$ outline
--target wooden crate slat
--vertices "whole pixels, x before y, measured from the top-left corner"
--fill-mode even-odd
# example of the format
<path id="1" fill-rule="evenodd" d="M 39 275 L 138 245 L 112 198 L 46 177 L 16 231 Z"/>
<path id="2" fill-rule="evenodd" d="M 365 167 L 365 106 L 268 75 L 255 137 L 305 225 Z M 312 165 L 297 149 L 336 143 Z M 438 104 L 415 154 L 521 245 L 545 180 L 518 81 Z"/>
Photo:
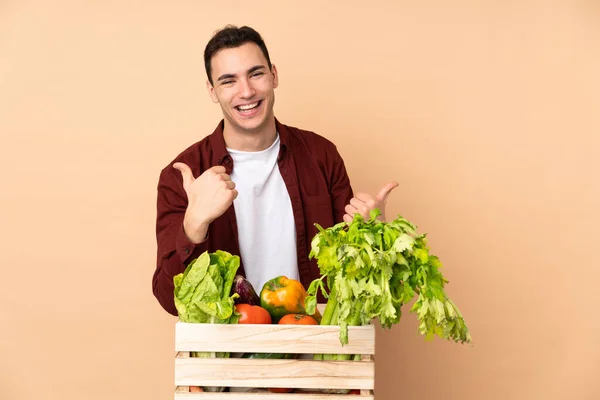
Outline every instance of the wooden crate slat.
<path id="1" fill-rule="evenodd" d="M 349 343 L 343 347 L 339 340 L 339 326 L 332 326 L 266 325 L 253 325 L 249 324 L 239 325 L 204 324 L 184 323 L 179 320 L 176 324 L 175 343 L 176 351 L 233 352 L 268 352 L 310 354 L 375 354 L 375 329 L 374 325 L 355 327 L 349 327 Z"/>
<path id="2" fill-rule="evenodd" d="M 359 400 L 374 400 L 374 396 L 372 392 L 368 395 L 344 395 L 322 394 L 296 393 L 287 393 L 283 394 L 271 393 L 246 393 L 242 392 L 236 393 L 231 392 L 227 393 L 210 393 L 206 392 L 202 393 L 182 393 L 176 392 L 174 399 L 177 400 L 254 400 L 262 399 L 275 400 Z"/>
<path id="3" fill-rule="evenodd" d="M 176 358 L 175 363 L 175 384 L 181 386 L 215 386 L 238 387 L 281 387 L 327 389 L 374 389 L 374 372 L 375 366 L 374 362 L 358 361 L 328 361 L 269 359 L 216 358 L 212 359 L 192 358 Z"/>

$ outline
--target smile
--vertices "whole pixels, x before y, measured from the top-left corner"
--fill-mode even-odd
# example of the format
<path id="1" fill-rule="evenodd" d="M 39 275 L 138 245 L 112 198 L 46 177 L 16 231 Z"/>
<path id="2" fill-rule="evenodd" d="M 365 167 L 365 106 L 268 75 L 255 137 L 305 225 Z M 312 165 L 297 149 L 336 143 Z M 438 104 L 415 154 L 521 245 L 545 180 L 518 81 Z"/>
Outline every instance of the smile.
<path id="1" fill-rule="evenodd" d="M 235 107 L 239 112 L 246 113 L 251 111 L 259 107 L 262 102 L 262 100 L 260 100 L 254 103 L 237 106 Z"/>

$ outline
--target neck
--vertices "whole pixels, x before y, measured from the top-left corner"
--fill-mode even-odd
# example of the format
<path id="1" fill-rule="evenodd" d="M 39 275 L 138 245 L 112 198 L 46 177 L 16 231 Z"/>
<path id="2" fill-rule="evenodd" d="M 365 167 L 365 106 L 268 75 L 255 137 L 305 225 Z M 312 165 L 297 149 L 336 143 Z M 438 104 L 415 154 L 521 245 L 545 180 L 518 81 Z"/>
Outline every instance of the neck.
<path id="1" fill-rule="evenodd" d="M 268 148 L 274 143 L 277 136 L 275 121 L 274 117 L 266 126 L 259 127 L 255 130 L 247 130 L 237 129 L 229 123 L 227 119 L 224 120 L 224 128 L 223 133 L 226 146 L 231 149 L 242 151 L 247 151 L 252 152 L 264 150 Z"/>

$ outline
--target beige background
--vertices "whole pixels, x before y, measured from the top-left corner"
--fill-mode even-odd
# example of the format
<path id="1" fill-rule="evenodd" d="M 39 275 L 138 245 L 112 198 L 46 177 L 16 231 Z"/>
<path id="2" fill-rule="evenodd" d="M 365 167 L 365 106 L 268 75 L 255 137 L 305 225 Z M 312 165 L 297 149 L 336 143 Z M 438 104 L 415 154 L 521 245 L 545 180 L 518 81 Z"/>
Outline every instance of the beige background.
<path id="1" fill-rule="evenodd" d="M 600 8 L 597 1 L 524 1 L 450 2 L 366 1 L 295 2 L 293 6 L 281 2 L 119 1 L 5 1 L 0 1 L 0 236 L 2 272 L 0 280 L 0 399 L 49 399 L 169 399 L 173 390 L 173 318 L 162 311 L 150 292 L 155 259 L 155 189 L 159 171 L 182 149 L 213 131 L 221 112 L 206 96 L 202 51 L 212 32 L 227 23 L 250 24 L 263 34 L 280 74 L 275 113 L 283 122 L 315 131 L 335 141 L 344 157 L 355 189 L 373 192 L 391 179 L 402 183 L 391 195 L 387 213 L 404 215 L 429 234 L 432 251 L 442 258 L 449 293 L 465 314 L 475 341 L 473 348 L 436 340 L 427 344 L 416 332 L 416 316 L 405 312 L 401 325 L 377 334 L 377 399 L 600 399 L 599 305 L 595 290 L 600 277 L 598 263 L 600 116 Z"/>

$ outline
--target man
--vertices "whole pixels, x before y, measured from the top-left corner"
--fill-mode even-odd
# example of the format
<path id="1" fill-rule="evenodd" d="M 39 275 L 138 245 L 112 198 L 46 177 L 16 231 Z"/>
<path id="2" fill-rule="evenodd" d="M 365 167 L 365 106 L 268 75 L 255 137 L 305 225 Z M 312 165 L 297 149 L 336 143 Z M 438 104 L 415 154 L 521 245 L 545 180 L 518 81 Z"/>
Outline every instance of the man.
<path id="1" fill-rule="evenodd" d="M 374 198 L 364 193 L 354 196 L 342 158 L 333 144 L 317 134 L 282 124 L 274 116 L 274 90 L 278 85 L 278 72 L 259 33 L 251 28 L 229 26 L 215 34 L 206 46 L 204 54 L 208 93 L 212 100 L 220 105 L 224 117 L 213 133 L 185 150 L 161 171 L 158 184 L 157 211 L 157 264 L 153 279 L 153 292 L 164 309 L 177 316 L 173 296 L 173 276 L 184 271 L 188 263 L 205 251 L 223 250 L 241 256 L 240 270 L 259 293 L 265 281 L 280 275 L 300 280 L 306 288 L 312 280 L 320 276 L 315 261 L 309 261 L 310 241 L 316 233 L 315 223 L 328 227 L 343 220 L 350 221 L 357 211 L 367 218 L 371 209 L 377 207 L 383 212 L 388 194 L 398 183 L 389 183 Z"/>

